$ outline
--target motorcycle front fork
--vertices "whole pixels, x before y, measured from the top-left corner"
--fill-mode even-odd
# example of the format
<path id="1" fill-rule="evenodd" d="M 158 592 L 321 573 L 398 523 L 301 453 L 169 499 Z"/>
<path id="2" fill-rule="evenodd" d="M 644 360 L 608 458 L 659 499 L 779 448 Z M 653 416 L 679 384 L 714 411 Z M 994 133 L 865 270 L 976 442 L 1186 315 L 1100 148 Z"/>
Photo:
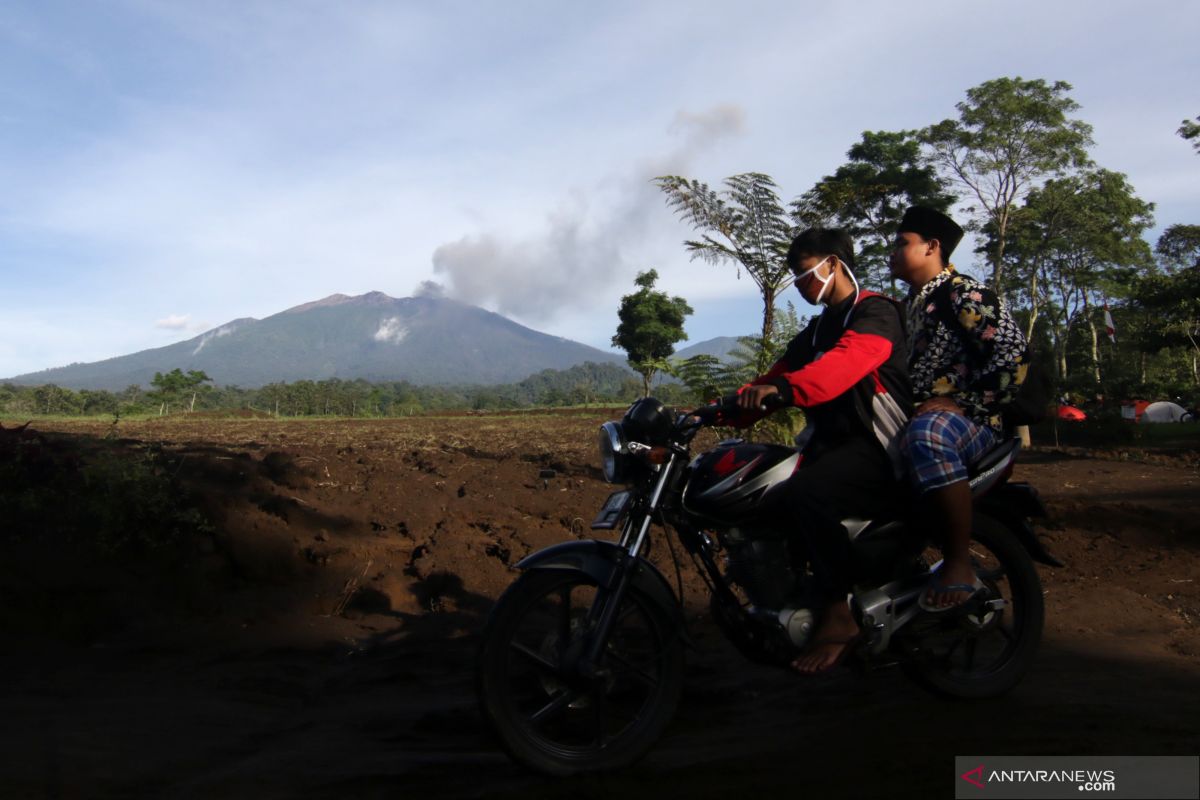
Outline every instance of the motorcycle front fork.
<path id="1" fill-rule="evenodd" d="M 624 524 L 619 544 L 624 553 L 622 560 L 615 568 L 615 581 L 610 581 L 611 586 L 600 586 L 587 618 L 590 640 L 581 657 L 579 668 L 581 673 L 588 677 L 594 677 L 600 673 L 599 660 L 606 646 L 617 616 L 630 584 L 634 570 L 638 568 L 639 556 L 647 542 L 652 520 L 680 457 L 678 453 L 673 452 L 661 467 L 644 511 L 641 515 L 631 514 Z"/>

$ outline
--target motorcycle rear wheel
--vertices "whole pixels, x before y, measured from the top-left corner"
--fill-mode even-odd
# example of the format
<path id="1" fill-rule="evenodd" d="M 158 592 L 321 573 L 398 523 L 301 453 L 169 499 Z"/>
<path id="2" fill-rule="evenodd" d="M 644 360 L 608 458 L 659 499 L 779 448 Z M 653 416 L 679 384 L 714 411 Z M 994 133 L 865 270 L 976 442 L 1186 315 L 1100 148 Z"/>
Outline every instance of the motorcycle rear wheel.
<path id="1" fill-rule="evenodd" d="M 521 575 L 499 599 L 486 624 L 478 661 L 477 684 L 480 707 L 485 719 L 511 758 L 539 772 L 559 776 L 616 769 L 634 762 L 651 748 L 673 717 L 683 687 L 683 644 L 669 611 L 631 587 L 627 592 L 600 660 L 601 677 L 584 678 L 570 668 L 571 658 L 585 643 L 586 616 L 599 590 L 586 574 L 570 570 L 536 569 Z"/>
<path id="2" fill-rule="evenodd" d="M 920 685 L 938 695 L 955 698 L 978 699 L 1002 695 L 1017 685 L 1032 664 L 1040 641 L 1044 624 L 1044 603 L 1040 580 L 1029 554 L 1013 534 L 998 521 L 983 515 L 976 515 L 972 532 L 971 553 L 977 574 L 987 586 L 989 599 L 1003 598 L 1005 606 L 996 610 L 952 611 L 939 614 L 924 614 L 906 626 L 904 639 L 911 649 L 904 665 L 905 673 Z"/>

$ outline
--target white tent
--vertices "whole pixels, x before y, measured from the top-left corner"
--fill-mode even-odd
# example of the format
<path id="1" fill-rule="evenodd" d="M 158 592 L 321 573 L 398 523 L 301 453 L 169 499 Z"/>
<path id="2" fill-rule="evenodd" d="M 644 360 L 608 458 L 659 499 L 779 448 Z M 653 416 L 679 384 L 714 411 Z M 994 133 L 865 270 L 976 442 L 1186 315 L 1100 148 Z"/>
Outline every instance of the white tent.
<path id="1" fill-rule="evenodd" d="M 1174 402 L 1166 401 L 1160 401 L 1149 404 L 1145 409 L 1140 420 L 1143 423 L 1161 423 L 1180 422 L 1187 412 L 1184 408 Z"/>

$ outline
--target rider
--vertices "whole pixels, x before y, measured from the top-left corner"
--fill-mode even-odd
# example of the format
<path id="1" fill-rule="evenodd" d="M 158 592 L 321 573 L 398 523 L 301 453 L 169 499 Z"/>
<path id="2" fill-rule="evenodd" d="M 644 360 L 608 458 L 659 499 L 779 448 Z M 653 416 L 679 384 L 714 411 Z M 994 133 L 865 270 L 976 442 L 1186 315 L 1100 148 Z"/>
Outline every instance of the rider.
<path id="1" fill-rule="evenodd" d="M 943 561 L 920 600 L 921 608 L 937 613 L 961 605 L 982 587 L 969 559 L 972 503 L 966 468 L 1000 441 L 1004 431 L 999 411 L 1011 400 L 1024 376 L 1025 339 L 1004 302 L 988 286 L 955 270 L 948 257 L 963 236 L 963 229 L 947 215 L 927 207 L 910 207 L 900 223 L 890 259 L 892 275 L 910 285 L 907 308 L 909 362 L 916 413 L 904 437 L 904 447 L 911 466 L 910 475 L 935 529 L 944 532 Z"/>
<path id="2" fill-rule="evenodd" d="M 814 228 L 799 234 L 791 244 L 785 259 L 799 291 L 809 304 L 826 306 L 820 315 L 791 340 L 783 356 L 767 372 L 739 390 L 737 403 L 743 412 L 731 424 L 745 426 L 763 416 L 762 407 L 768 399 L 803 408 L 810 432 L 798 469 L 781 495 L 781 514 L 795 521 L 795 529 L 803 531 L 814 576 L 827 604 L 811 643 L 792 666 L 803 673 L 823 672 L 838 664 L 861 634 L 846 600 L 851 589 L 849 539 L 840 521 L 853 516 L 869 516 L 884 510 L 894 501 L 900 467 L 900 437 L 911 407 L 906 344 L 899 304 L 877 293 L 860 290 L 854 274 L 853 242 L 843 230 Z"/>

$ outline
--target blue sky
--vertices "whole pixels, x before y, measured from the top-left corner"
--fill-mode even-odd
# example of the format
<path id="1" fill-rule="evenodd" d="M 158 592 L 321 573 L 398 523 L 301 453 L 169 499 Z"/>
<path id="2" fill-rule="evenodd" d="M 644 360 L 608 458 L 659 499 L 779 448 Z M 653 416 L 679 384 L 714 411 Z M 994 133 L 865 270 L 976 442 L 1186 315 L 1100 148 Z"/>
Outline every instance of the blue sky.
<path id="1" fill-rule="evenodd" d="M 1174 134 L 1182 119 L 1200 115 L 1199 3 L 1013 2 L 1002 3 L 562 2 L 57 2 L 0 3 L 0 377 L 115 356 L 186 339 L 238 317 L 262 317 L 333 293 L 411 295 L 424 280 L 443 283 L 449 295 L 499 311 L 537 329 L 605 347 L 616 326 L 615 308 L 640 269 L 658 268 L 661 288 L 686 297 L 697 311 L 687 325 L 692 341 L 756 330 L 761 313 L 755 287 L 732 268 L 689 261 L 680 243 L 691 234 L 647 181 L 669 171 L 716 183 L 729 174 L 769 172 L 789 200 L 838 167 L 863 130 L 914 129 L 953 115 L 967 88 L 1001 75 L 1069 81 L 1082 118 L 1093 125 L 1098 165 L 1126 173 L 1141 198 L 1157 203 L 1155 232 L 1173 223 L 1200 223 L 1200 156 Z"/>

